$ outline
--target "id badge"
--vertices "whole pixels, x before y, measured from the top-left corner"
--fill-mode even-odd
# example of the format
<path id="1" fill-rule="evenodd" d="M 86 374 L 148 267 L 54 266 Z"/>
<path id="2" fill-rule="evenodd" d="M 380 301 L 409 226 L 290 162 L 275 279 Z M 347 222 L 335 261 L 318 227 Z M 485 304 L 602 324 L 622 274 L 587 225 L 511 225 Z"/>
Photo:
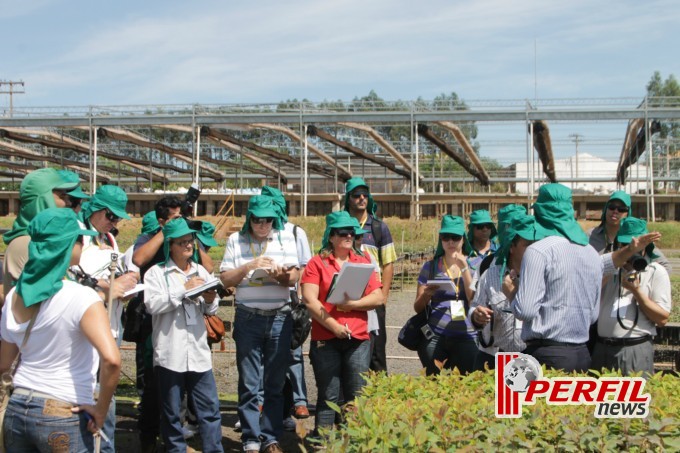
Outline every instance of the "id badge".
<path id="1" fill-rule="evenodd" d="M 617 318 L 617 310 L 618 312 L 618 316 L 623 319 L 625 316 L 628 308 L 631 304 L 633 298 L 625 297 L 618 297 L 612 307 L 612 310 L 610 316 L 615 319 Z"/>
<path id="2" fill-rule="evenodd" d="M 453 321 L 458 321 L 465 320 L 466 316 L 465 315 L 465 310 L 464 306 L 463 301 L 459 300 L 451 300 L 450 303 L 450 316 Z"/>
<path id="3" fill-rule="evenodd" d="M 197 325 L 197 308 L 196 304 L 192 303 L 185 303 L 184 306 L 186 325 Z"/>

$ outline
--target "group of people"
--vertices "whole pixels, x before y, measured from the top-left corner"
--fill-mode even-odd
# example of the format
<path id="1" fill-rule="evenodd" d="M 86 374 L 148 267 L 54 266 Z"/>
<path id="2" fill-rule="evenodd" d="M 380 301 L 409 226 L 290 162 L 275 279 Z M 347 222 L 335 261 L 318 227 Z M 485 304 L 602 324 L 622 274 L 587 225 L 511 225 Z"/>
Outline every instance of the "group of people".
<path id="1" fill-rule="evenodd" d="M 648 233 L 646 221 L 630 216 L 631 197 L 623 191 L 614 192 L 603 208 L 601 224 L 586 234 L 575 219 L 571 191 L 560 183 L 541 186 L 531 217 L 524 206 L 510 205 L 499 210 L 497 230 L 487 211 L 474 211 L 470 217 L 470 229 L 466 237 L 464 219 L 446 214 L 442 220 L 434 259 L 425 263 L 420 273 L 414 308 L 417 313 L 427 310 L 427 322 L 418 349 L 419 357 L 428 374 L 436 374 L 443 368 L 457 368 L 463 373 L 494 367 L 495 352 L 522 352 L 531 355 L 546 366 L 567 371 L 585 372 L 590 369 L 616 369 L 625 374 L 640 373 L 649 376 L 654 373 L 653 342 L 657 326 L 666 325 L 672 308 L 668 261 L 653 243 L 660 239 L 659 233 Z"/>
<path id="2" fill-rule="evenodd" d="M 143 383 L 139 430 L 142 450 L 155 451 L 159 435 L 168 451 L 186 451 L 186 421 L 193 418 L 206 452 L 222 452 L 219 400 L 203 316 L 217 313 L 219 299 L 212 281 L 234 290 L 235 310 L 233 329 L 238 373 L 238 414 L 244 452 L 282 452 L 279 442 L 286 422 L 309 416 L 301 344 L 293 346 L 293 309 L 304 303 L 312 320 L 309 354 L 317 386 L 315 436 L 323 436 L 342 416 L 333 409 L 351 403 L 364 385 L 363 374 L 370 370 L 387 372 L 385 316 L 396 253 L 388 225 L 376 215 L 377 206 L 364 179 L 352 178 L 347 182 L 343 209 L 328 214 L 320 251 L 312 253 L 304 230 L 288 221 L 286 200 L 279 190 L 267 186 L 249 200 L 243 228 L 229 237 L 219 269 L 207 253 L 216 243 L 212 224 L 183 217 L 183 202 L 175 196 L 163 196 L 143 218 L 141 234 L 115 265 L 119 251 L 114 234 L 119 221 L 126 218 L 127 195 L 118 187 L 104 185 L 89 197 L 80 188 L 77 174 L 45 168 L 28 174 L 21 186 L 21 209 L 12 230 L 4 236 L 8 245 L 3 267 L 0 372 L 9 371 L 20 356 L 2 430 L 8 452 L 49 447 L 66 451 L 92 451 L 96 442 L 105 451 L 114 451 L 115 393 L 121 366 L 119 347 L 123 332 L 121 317 L 124 305 L 138 346 L 137 364 Z M 587 235 L 575 221 L 570 190 L 556 183 L 542 186 L 531 217 L 524 206 L 510 205 L 499 210 L 497 226 L 486 210 L 472 212 L 467 227 L 462 217 L 443 216 L 434 258 L 426 262 L 419 273 L 414 310 L 428 313 L 418 354 L 428 375 L 456 366 L 462 373 L 494 366 L 495 352 L 527 352 L 546 365 L 569 371 L 616 367 L 625 373 L 653 371 L 653 335 L 668 319 L 671 303 L 667 261 L 654 245 L 659 233 L 648 233 L 645 221 L 629 216 L 630 196 L 616 191 L 604 207 L 601 224 Z M 362 294 L 328 302 L 341 269 L 347 262 L 369 265 L 373 271 Z"/>

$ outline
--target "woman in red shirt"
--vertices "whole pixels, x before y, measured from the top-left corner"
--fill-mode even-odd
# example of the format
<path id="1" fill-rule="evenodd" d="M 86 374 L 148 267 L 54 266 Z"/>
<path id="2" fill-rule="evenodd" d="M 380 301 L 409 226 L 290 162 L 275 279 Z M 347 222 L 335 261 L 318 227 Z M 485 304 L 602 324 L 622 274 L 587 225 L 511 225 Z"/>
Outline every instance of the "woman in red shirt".
<path id="1" fill-rule="evenodd" d="M 332 428 L 335 421 L 335 412 L 328 405 L 327 400 L 339 405 L 341 394 L 345 402 L 350 402 L 356 397 L 365 383 L 361 374 L 369 371 L 370 343 L 367 328 L 367 311 L 384 304 L 379 278 L 374 272 L 360 300 L 349 300 L 337 305 L 326 302 L 334 277 L 346 262 L 371 264 L 371 260 L 354 247 L 354 237 L 360 224 L 344 210 L 327 215 L 325 232 L 321 251 L 309 261 L 301 279 L 303 299 L 313 319 L 311 336 L 310 357 L 318 389 L 318 395 L 315 428 Z"/>

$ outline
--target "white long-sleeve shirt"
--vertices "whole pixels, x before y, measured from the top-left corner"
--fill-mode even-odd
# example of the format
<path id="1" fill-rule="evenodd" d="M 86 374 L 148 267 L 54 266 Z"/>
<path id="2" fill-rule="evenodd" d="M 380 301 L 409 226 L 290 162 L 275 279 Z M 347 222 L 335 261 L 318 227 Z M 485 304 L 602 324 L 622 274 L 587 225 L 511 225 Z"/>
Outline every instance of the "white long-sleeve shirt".
<path id="1" fill-rule="evenodd" d="M 185 297 L 186 291 L 184 284 L 195 275 L 207 281 L 215 278 L 202 266 L 192 262 L 189 272 L 184 273 L 171 259 L 165 264 L 158 264 L 150 268 L 145 275 L 145 305 L 148 313 L 152 315 L 152 338 L 154 350 L 154 365 L 163 367 L 176 372 L 204 372 L 212 369 L 211 353 L 207 341 L 207 336 L 203 314 L 216 314 L 218 307 L 218 298 L 211 304 L 204 303 L 202 298 L 193 301 Z"/>

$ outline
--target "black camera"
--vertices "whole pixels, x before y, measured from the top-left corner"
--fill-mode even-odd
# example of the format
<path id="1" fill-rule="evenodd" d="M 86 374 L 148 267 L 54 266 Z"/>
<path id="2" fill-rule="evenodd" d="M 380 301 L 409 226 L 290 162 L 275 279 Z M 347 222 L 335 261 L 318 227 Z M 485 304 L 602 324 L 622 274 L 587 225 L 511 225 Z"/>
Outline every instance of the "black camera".
<path id="1" fill-rule="evenodd" d="M 639 253 L 635 253 L 627 262 L 632 266 L 634 271 L 641 272 L 645 270 L 648 264 L 647 259 Z"/>
<path id="2" fill-rule="evenodd" d="M 194 220 L 189 220 L 189 219 L 185 217 L 185 219 L 189 228 L 195 231 L 199 232 L 202 230 L 202 226 L 203 222 L 202 221 Z"/>
<path id="3" fill-rule="evenodd" d="M 199 188 L 198 184 L 194 183 L 190 187 L 187 192 L 181 206 L 181 213 L 183 217 L 190 217 L 193 215 L 193 211 L 194 205 L 198 199 L 201 193 L 201 189 Z"/>

